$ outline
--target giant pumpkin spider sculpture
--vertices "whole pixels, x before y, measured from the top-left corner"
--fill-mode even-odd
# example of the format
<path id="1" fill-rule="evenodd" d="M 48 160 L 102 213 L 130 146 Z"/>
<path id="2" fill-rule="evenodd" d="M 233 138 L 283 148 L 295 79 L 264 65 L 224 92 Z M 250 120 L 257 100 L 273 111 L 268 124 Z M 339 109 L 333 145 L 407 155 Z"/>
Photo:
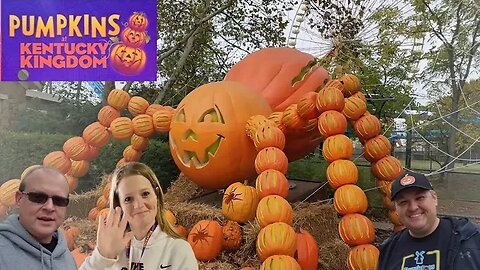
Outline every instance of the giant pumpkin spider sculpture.
<path id="1" fill-rule="evenodd" d="M 285 198 L 288 194 L 288 182 L 285 176 L 289 162 L 304 156 L 323 142 L 322 152 L 325 159 L 330 163 L 327 169 L 327 179 L 334 192 L 334 208 L 342 216 L 339 226 L 339 233 L 343 241 L 351 247 L 348 259 L 348 269 L 376 269 L 378 250 L 373 244 L 374 225 L 364 214 L 368 207 L 367 198 L 363 190 L 356 185 L 358 178 L 358 169 L 352 161 L 353 142 L 344 135 L 349 121 L 364 147 L 364 157 L 372 163 L 372 171 L 384 196 L 385 204 L 391 209 L 389 215 L 396 228 L 401 226 L 389 200 L 391 183 L 403 170 L 398 160 L 390 155 L 391 147 L 389 140 L 381 134 L 381 125 L 378 119 L 367 111 L 365 96 L 360 91 L 360 81 L 356 76 L 347 74 L 338 79 L 328 80 L 328 74 L 323 68 L 311 64 L 314 57 L 291 48 L 267 48 L 253 53 L 232 67 L 224 81 L 202 85 L 188 94 L 176 108 L 152 104 L 140 97 L 133 97 L 121 90 L 112 90 L 108 97 L 108 105 L 99 111 L 98 121 L 88 126 L 82 136 L 66 140 L 62 151 L 55 151 L 45 157 L 43 163 L 57 168 L 68 176 L 73 189 L 78 178 L 87 173 L 89 163 L 98 153 L 98 149 L 108 142 L 110 135 L 116 139 L 130 139 L 131 143 L 123 152 L 123 157 L 117 164 L 138 160 L 148 145 L 148 137 L 155 132 L 168 132 L 171 154 L 178 168 L 198 185 L 210 189 L 226 189 L 221 211 L 230 220 L 244 223 L 256 217 L 262 228 L 257 239 L 257 252 L 260 258 L 271 263 L 281 255 L 295 257 L 299 269 L 316 269 L 315 253 L 305 255 L 291 248 L 294 242 L 301 241 L 304 246 L 317 246 L 313 237 L 292 233 L 291 220 L 292 210 Z M 202 227 L 188 239 L 197 242 L 206 227 Z M 120 111 L 127 108 L 134 118 L 120 117 Z M 211 260 L 216 252 L 206 255 L 196 254 L 198 259 Z M 256 179 L 256 188 L 241 183 L 245 180 Z"/>

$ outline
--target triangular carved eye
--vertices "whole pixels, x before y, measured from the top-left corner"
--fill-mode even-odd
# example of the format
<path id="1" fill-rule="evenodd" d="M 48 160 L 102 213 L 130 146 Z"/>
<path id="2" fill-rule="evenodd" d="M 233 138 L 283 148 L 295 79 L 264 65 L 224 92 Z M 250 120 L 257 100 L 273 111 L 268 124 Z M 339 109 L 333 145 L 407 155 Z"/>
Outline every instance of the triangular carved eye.
<path id="1" fill-rule="evenodd" d="M 175 121 L 180 122 L 186 122 L 185 112 L 183 108 L 181 109 L 177 112 L 177 113 L 175 117 Z"/>
<path id="2" fill-rule="evenodd" d="M 218 107 L 215 104 L 215 108 L 213 108 L 209 109 L 202 114 L 199 119 L 198 122 L 214 122 L 225 123 Z"/>

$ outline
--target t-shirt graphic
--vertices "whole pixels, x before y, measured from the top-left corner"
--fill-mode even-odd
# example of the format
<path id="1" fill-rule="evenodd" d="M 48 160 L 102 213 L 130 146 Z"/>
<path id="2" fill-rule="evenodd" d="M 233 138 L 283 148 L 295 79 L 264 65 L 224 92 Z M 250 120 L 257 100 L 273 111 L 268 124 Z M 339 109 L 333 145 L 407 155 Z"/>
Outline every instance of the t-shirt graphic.
<path id="1" fill-rule="evenodd" d="M 417 251 L 413 254 L 408 255 L 403 258 L 401 269 L 404 270 L 437 270 L 441 269 L 440 266 L 440 259 L 441 257 L 440 250 L 436 250 L 428 251 L 420 250 L 422 251 Z"/>

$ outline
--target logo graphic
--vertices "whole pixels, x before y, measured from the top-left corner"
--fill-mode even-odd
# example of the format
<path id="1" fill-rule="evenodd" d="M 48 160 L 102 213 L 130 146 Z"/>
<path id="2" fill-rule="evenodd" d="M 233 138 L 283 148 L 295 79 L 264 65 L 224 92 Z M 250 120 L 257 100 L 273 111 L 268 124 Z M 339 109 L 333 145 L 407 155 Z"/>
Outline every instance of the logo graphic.
<path id="1" fill-rule="evenodd" d="M 406 175 L 400 180 L 400 184 L 404 186 L 412 184 L 415 182 L 415 178 L 414 177 L 407 174 L 408 175 Z"/>
<path id="2" fill-rule="evenodd" d="M 165 265 L 161 264 L 160 267 L 160 269 L 165 269 L 171 267 L 171 265 Z"/>
<path id="3" fill-rule="evenodd" d="M 415 259 L 414 259 L 417 265 L 422 264 L 423 264 L 425 258 L 424 257 L 425 251 L 416 251 L 415 254 Z"/>

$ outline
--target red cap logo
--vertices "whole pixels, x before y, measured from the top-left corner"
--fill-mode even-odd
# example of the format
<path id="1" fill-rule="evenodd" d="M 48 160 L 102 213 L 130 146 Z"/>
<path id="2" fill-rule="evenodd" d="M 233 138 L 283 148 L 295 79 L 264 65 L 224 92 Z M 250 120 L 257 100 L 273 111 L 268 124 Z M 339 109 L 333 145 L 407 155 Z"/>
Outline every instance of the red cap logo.
<path id="1" fill-rule="evenodd" d="M 400 180 L 400 184 L 403 186 L 409 185 L 414 183 L 415 182 L 415 178 L 412 176 L 407 175 L 405 176 Z"/>

